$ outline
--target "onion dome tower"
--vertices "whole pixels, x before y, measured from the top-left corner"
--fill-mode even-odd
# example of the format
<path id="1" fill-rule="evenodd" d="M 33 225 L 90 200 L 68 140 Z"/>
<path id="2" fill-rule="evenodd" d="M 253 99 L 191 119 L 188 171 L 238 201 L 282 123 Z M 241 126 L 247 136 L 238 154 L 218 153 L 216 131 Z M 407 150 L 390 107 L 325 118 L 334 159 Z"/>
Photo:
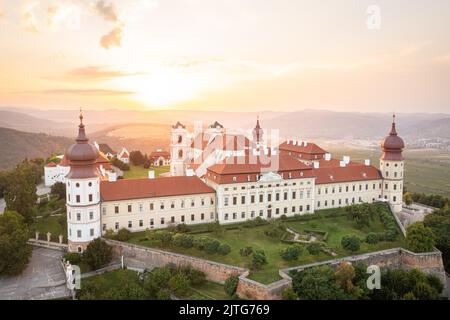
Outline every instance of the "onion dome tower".
<path id="1" fill-rule="evenodd" d="M 253 136 L 253 141 L 252 139 L 253 147 L 253 148 L 258 149 L 263 145 L 263 137 L 264 131 L 261 127 L 259 121 L 259 117 L 258 115 L 256 125 L 252 132 Z"/>
<path id="2" fill-rule="evenodd" d="M 100 205 L 100 180 L 96 170 L 96 161 L 98 154 L 98 150 L 95 146 L 88 142 L 83 121 L 83 116 L 80 110 L 80 121 L 78 135 L 75 143 L 67 150 L 66 155 L 69 161 L 70 166 L 70 170 L 66 177 L 67 212 L 68 238 L 69 252 L 83 252 L 86 248 L 89 242 L 96 238 L 101 236 Z"/>
<path id="3" fill-rule="evenodd" d="M 402 138 L 398 136 L 396 129 L 395 114 L 394 114 L 390 133 L 381 142 L 382 155 L 380 159 L 380 169 L 383 178 L 382 197 L 390 203 L 395 213 L 401 211 L 402 206 L 404 171 L 404 160 L 402 152 L 405 147 L 405 144 Z"/>

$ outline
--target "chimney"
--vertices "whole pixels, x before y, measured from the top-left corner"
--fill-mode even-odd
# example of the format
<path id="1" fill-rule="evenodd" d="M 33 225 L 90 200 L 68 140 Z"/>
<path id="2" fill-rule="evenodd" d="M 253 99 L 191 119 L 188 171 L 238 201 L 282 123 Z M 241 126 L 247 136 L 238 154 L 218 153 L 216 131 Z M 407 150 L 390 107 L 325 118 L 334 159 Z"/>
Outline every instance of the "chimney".
<path id="1" fill-rule="evenodd" d="M 331 154 L 330 153 L 326 153 L 325 155 L 325 159 L 326 161 L 330 161 L 331 159 Z"/>
<path id="2" fill-rule="evenodd" d="M 370 159 L 365 159 L 364 162 L 365 166 L 370 166 Z"/>
<path id="3" fill-rule="evenodd" d="M 148 178 L 151 179 L 155 179 L 155 171 L 153 170 L 149 170 L 148 173 Z"/>
<path id="4" fill-rule="evenodd" d="M 117 181 L 117 173 L 115 172 L 109 171 L 107 172 L 108 180 L 109 182 L 113 182 Z"/>
<path id="5" fill-rule="evenodd" d="M 343 161 L 346 163 L 344 164 L 349 164 L 350 162 L 350 156 L 343 156 Z"/>
<path id="6" fill-rule="evenodd" d="M 313 165 L 314 169 L 318 169 L 320 167 L 320 163 L 318 161 L 314 161 L 316 162 L 313 162 Z"/>
<path id="7" fill-rule="evenodd" d="M 340 161 L 340 167 L 346 167 L 346 165 L 345 161 Z"/>

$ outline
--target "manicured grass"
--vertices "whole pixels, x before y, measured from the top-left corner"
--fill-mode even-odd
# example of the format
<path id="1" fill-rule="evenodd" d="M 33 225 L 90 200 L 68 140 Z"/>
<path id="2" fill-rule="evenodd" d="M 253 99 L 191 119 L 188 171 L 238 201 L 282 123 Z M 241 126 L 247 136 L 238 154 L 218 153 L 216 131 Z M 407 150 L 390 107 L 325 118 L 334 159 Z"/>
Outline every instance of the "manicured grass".
<path id="1" fill-rule="evenodd" d="M 148 178 L 148 171 L 152 170 L 155 171 L 155 177 L 159 176 L 161 173 L 165 173 L 170 171 L 170 166 L 152 167 L 146 169 L 142 166 L 138 166 L 130 165 L 130 170 L 128 171 L 124 171 L 124 179 Z"/>
<path id="2" fill-rule="evenodd" d="M 205 281 L 204 283 L 191 287 L 191 291 L 189 295 L 182 298 L 186 299 L 197 300 L 226 300 L 231 298 L 225 293 L 223 285 L 219 284 L 209 281 Z"/>
<path id="3" fill-rule="evenodd" d="M 50 232 L 52 235 L 52 241 L 58 241 L 58 237 L 61 233 L 64 237 L 65 243 L 67 240 L 67 226 L 66 215 L 65 213 L 60 216 L 50 216 L 39 218 L 32 224 L 31 228 L 32 232 L 39 231 L 41 239 L 46 239 L 47 232 Z M 32 234 L 31 237 L 34 238 L 34 234 Z"/>
<path id="4" fill-rule="evenodd" d="M 251 279 L 267 284 L 280 279 L 278 274 L 278 270 L 283 268 L 320 261 L 332 259 L 353 254 L 359 254 L 372 251 L 376 251 L 399 246 L 404 246 L 404 238 L 399 234 L 397 241 L 391 242 L 382 242 L 372 245 L 362 243 L 359 251 L 351 253 L 346 251 L 341 248 L 340 241 L 343 236 L 349 234 L 355 234 L 363 238 L 370 232 L 380 232 L 384 230 L 384 227 L 378 219 L 372 222 L 370 227 L 359 229 L 345 216 L 325 217 L 321 214 L 315 214 L 317 218 L 307 221 L 292 221 L 286 222 L 286 225 L 300 231 L 307 229 L 323 230 L 328 232 L 327 246 L 339 255 L 334 257 L 322 252 L 318 256 L 310 255 L 305 249 L 297 260 L 288 262 L 281 259 L 280 255 L 280 251 L 290 245 L 264 235 L 264 232 L 269 226 L 261 226 L 250 228 L 243 228 L 224 231 L 220 234 L 209 233 L 193 234 L 194 237 L 207 236 L 218 240 L 231 246 L 231 252 L 227 255 L 213 254 L 209 254 L 204 251 L 193 248 L 186 249 L 171 245 L 162 249 L 232 265 L 249 268 L 251 264 L 251 256 L 243 257 L 239 254 L 239 250 L 246 246 L 250 246 L 254 249 L 260 249 L 265 251 L 268 262 L 261 271 L 252 271 L 250 275 Z M 129 242 L 141 245 L 153 246 L 155 243 L 145 239 L 145 232 L 133 233 Z M 333 211 L 339 211 L 343 209 L 327 210 L 327 215 Z M 196 226 L 197 229 L 202 226 Z"/>

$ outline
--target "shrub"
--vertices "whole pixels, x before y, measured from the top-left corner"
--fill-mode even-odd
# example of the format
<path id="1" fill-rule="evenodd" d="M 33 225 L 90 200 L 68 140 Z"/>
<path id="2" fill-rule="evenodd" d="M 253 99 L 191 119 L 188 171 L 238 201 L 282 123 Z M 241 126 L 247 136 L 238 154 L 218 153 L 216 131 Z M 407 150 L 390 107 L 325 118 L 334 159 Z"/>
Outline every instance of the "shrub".
<path id="1" fill-rule="evenodd" d="M 107 229 L 104 234 L 103 237 L 109 239 L 115 239 L 115 235 L 116 236 L 113 230 L 111 229 Z"/>
<path id="2" fill-rule="evenodd" d="M 253 253 L 252 260 L 252 264 L 251 266 L 253 270 L 259 270 L 261 269 L 263 265 L 267 264 L 267 259 L 264 251 L 262 250 L 255 250 Z"/>
<path id="3" fill-rule="evenodd" d="M 208 253 L 212 254 L 217 252 L 220 245 L 220 243 L 218 240 L 210 238 L 207 238 L 207 240 L 204 245 L 204 250 Z"/>
<path id="4" fill-rule="evenodd" d="M 187 276 L 183 273 L 179 272 L 174 275 L 174 276 L 170 278 L 169 282 L 169 286 L 171 290 L 173 290 L 174 293 L 178 295 L 183 296 L 188 292 L 189 288 L 189 280 Z"/>
<path id="5" fill-rule="evenodd" d="M 222 243 L 219 247 L 218 246 L 217 252 L 222 255 L 226 255 L 230 253 L 231 251 L 231 247 L 227 244 Z"/>
<path id="6" fill-rule="evenodd" d="M 284 249 L 280 252 L 280 256 L 285 260 L 288 261 L 297 260 L 302 251 L 302 248 L 297 244 L 293 244 Z"/>
<path id="7" fill-rule="evenodd" d="M 345 249 L 351 251 L 355 251 L 359 250 L 360 246 L 360 239 L 355 235 L 347 235 L 341 238 L 341 246 Z"/>
<path id="8" fill-rule="evenodd" d="M 314 243 L 310 243 L 306 246 L 306 250 L 307 250 L 309 254 L 316 255 L 318 255 L 320 253 L 321 249 L 320 245 L 317 243 L 312 242 Z"/>
<path id="9" fill-rule="evenodd" d="M 205 273 L 201 271 L 188 266 L 189 267 L 184 267 L 179 270 L 186 275 L 191 285 L 197 285 L 201 284 L 205 281 L 206 277 Z"/>
<path id="10" fill-rule="evenodd" d="M 252 254 L 253 252 L 253 248 L 250 246 L 246 246 L 248 247 L 241 248 L 239 251 L 240 255 L 244 257 L 244 256 L 248 256 Z"/>
<path id="11" fill-rule="evenodd" d="M 175 246 L 187 248 L 191 248 L 193 245 L 193 238 L 191 235 L 183 234 L 182 234 L 178 233 L 180 234 L 175 234 L 172 239 L 172 242 Z"/>
<path id="12" fill-rule="evenodd" d="M 279 221 L 275 221 L 274 223 L 273 221 L 265 231 L 264 234 L 272 238 L 277 239 L 281 239 L 284 235 L 286 233 L 286 229 L 285 225 L 281 222 Z"/>
<path id="13" fill-rule="evenodd" d="M 180 224 L 178 224 L 175 229 L 177 231 L 175 232 L 185 233 L 189 231 L 189 227 L 184 223 Z"/>
<path id="14" fill-rule="evenodd" d="M 230 276 L 225 280 L 224 287 L 225 292 L 231 297 L 235 294 L 237 287 L 239 279 L 238 276 Z"/>
<path id="15" fill-rule="evenodd" d="M 96 238 L 88 244 L 88 245 L 82 256 L 84 261 L 93 269 L 95 270 L 105 265 L 111 261 L 112 257 L 112 247 L 108 245 L 105 241 L 100 238 Z"/>
<path id="16" fill-rule="evenodd" d="M 73 252 L 67 252 L 64 256 L 65 260 L 70 262 L 71 264 L 75 265 L 80 263 L 81 261 L 81 255 L 77 253 Z"/>
<path id="17" fill-rule="evenodd" d="M 116 236 L 116 239 L 119 241 L 125 242 L 129 240 L 131 232 L 127 229 L 125 228 L 121 228 L 118 232 Z"/>
<path id="18" fill-rule="evenodd" d="M 370 233 L 366 236 L 365 242 L 369 244 L 375 244 L 379 241 L 379 237 L 377 233 L 372 232 Z"/>
<path id="19" fill-rule="evenodd" d="M 152 231 L 148 232 L 148 236 L 147 236 L 149 240 L 157 240 L 161 241 L 161 244 L 165 246 L 169 245 L 171 243 L 172 239 L 172 233 L 166 230 L 155 230 L 157 231 Z"/>
<path id="20" fill-rule="evenodd" d="M 58 199 L 65 199 L 66 197 L 66 187 L 65 183 L 59 182 L 55 182 L 51 187 L 51 194 L 59 196 L 58 197 Z"/>

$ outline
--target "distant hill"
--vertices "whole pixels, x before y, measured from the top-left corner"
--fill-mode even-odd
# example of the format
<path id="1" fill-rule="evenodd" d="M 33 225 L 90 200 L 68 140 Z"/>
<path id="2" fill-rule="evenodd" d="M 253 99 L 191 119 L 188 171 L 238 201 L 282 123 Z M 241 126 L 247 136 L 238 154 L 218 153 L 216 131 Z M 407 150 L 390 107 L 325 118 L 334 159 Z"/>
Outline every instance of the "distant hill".
<path id="1" fill-rule="evenodd" d="M 46 158 L 53 153 L 61 153 L 69 146 L 73 143 L 73 140 L 65 137 L 52 136 L 41 133 L 33 133 L 23 132 L 7 128 L 0 128 L 0 170 L 11 168 L 16 164 L 26 158 L 34 158 L 39 157 Z"/>

